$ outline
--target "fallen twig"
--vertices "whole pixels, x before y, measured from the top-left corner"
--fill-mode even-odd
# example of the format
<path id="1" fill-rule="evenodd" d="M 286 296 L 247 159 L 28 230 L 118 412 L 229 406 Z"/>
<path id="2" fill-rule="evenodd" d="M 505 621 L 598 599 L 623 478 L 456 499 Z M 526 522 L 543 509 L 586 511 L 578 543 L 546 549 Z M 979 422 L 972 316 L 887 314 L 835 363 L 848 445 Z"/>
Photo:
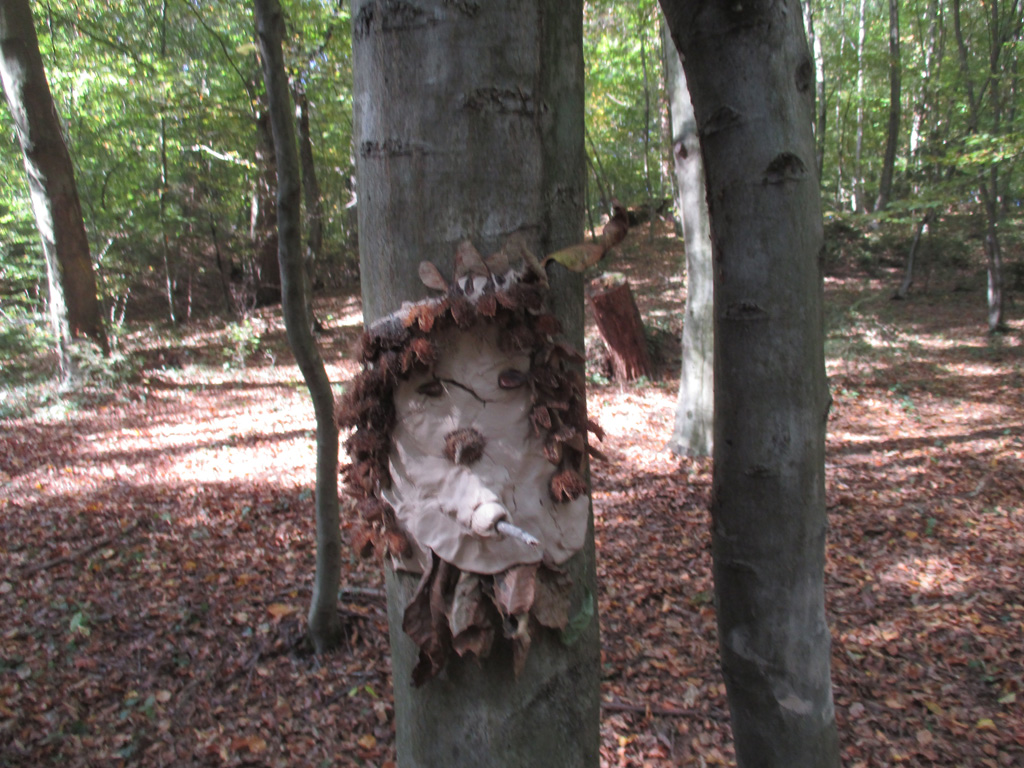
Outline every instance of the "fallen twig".
<path id="1" fill-rule="evenodd" d="M 108 546 L 118 539 L 128 535 L 141 525 L 145 518 L 139 518 L 117 533 L 108 535 L 79 550 L 38 563 L 31 564 L 23 568 L 20 576 L 28 576 L 85 557 L 102 548 Z"/>
<path id="2" fill-rule="evenodd" d="M 703 711 L 690 708 L 684 708 L 665 707 L 653 705 L 634 704 L 620 701 L 602 701 L 601 706 L 603 710 L 610 712 L 622 712 L 669 717 L 689 717 L 709 719 L 719 721 L 724 719 L 721 713 Z"/>

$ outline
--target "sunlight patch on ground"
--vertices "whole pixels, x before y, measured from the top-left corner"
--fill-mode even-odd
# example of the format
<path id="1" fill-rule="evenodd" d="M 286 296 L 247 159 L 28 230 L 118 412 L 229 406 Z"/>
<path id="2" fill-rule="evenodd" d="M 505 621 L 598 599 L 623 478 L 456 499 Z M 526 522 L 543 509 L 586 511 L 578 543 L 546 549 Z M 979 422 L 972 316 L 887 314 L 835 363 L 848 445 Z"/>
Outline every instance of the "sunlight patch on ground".
<path id="1" fill-rule="evenodd" d="M 975 569 L 967 568 L 944 557 L 932 555 L 927 557 L 898 562 L 880 573 L 879 581 L 884 584 L 901 586 L 923 595 L 932 596 L 951 596 L 961 594 L 968 590 L 970 584 L 976 577 Z"/>
<path id="2" fill-rule="evenodd" d="M 332 327 L 337 327 L 350 328 L 354 327 L 362 329 L 363 323 L 363 316 L 361 303 L 357 297 L 352 297 L 349 301 L 339 306 L 335 304 L 333 316 L 329 318 L 329 322 Z"/>
<path id="3" fill-rule="evenodd" d="M 669 387 L 648 387 L 643 389 L 604 387 L 590 389 L 588 393 L 588 415 L 601 426 L 606 435 L 603 442 L 591 436 L 592 443 L 609 456 L 612 462 L 626 461 L 638 473 L 671 473 L 677 469 L 679 459 L 663 448 L 671 436 L 675 411 L 675 390 Z M 593 461 L 592 472 L 597 475 L 602 474 L 602 461 Z M 652 443 L 662 446 L 662 450 L 649 451 Z M 637 448 L 641 445 L 646 446 L 642 451 Z"/>

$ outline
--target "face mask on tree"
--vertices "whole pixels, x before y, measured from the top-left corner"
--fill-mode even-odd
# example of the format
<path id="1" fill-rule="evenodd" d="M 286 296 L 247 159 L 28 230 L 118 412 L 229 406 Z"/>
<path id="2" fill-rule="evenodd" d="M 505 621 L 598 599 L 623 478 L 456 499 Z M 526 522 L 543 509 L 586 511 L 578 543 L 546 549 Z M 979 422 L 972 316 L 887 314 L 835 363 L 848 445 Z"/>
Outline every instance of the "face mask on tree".
<path id="1" fill-rule="evenodd" d="M 548 284 L 542 265 L 524 248 L 513 243 L 486 261 L 466 242 L 457 251 L 454 281 L 448 283 L 433 264 L 421 263 L 420 279 L 443 296 L 407 305 L 373 325 L 363 337 L 363 370 L 342 403 L 342 425 L 357 428 L 345 444 L 353 461 L 346 469 L 348 490 L 365 525 L 357 543 L 364 555 L 376 550 L 389 555 L 394 568 L 424 574 L 414 597 L 405 610 L 403 627 L 421 649 L 414 679 L 418 685 L 440 672 L 450 651 L 486 656 L 500 635 L 512 641 L 516 670 L 522 669 L 535 624 L 563 630 L 569 624 L 571 579 L 559 567 L 584 545 L 590 502 L 586 483 L 587 431 L 599 429 L 587 421 L 580 354 L 556 340 L 561 328 L 556 318 L 543 310 Z"/>

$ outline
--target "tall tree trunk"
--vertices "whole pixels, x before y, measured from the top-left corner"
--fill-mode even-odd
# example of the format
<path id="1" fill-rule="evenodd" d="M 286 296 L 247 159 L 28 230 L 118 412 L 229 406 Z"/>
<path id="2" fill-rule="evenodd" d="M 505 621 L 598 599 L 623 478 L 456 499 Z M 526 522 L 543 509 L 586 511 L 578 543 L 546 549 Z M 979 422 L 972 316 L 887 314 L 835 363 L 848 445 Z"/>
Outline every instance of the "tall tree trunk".
<path id="1" fill-rule="evenodd" d="M 519 0 L 509 3 L 454 3 L 444 0 L 424 0 L 414 6 L 379 0 L 353 0 L 354 126 L 359 191 L 359 242 L 364 314 L 367 324 L 427 294 L 416 272 L 419 260 L 431 261 L 450 275 L 457 243 L 468 237 L 483 254 L 494 252 L 514 233 L 524 238 L 536 254 L 548 253 L 581 240 L 584 203 L 582 4 L 581 0 Z M 415 689 L 410 682 L 418 649 L 402 629 L 403 612 L 416 587 L 418 576 L 387 569 L 388 605 L 394 678 L 398 760 L 402 767 L 597 766 L 599 734 L 599 631 L 594 617 L 571 646 L 547 629 L 535 635 L 523 672 L 515 679 L 509 651 L 503 646 L 481 662 L 452 656 L 441 676 Z M 582 348 L 582 279 L 553 266 L 551 299 L 570 343 Z M 591 605 L 597 591 L 592 530 L 585 547 L 566 564 L 575 585 L 574 605 Z"/>
<path id="2" fill-rule="evenodd" d="M 256 159 L 259 176 L 257 180 L 251 231 L 255 254 L 254 276 L 256 306 L 266 306 L 282 301 L 282 288 L 278 257 L 278 241 L 279 233 L 276 218 L 277 159 L 271 131 L 270 108 L 262 104 L 256 113 L 257 143 Z"/>
<path id="3" fill-rule="evenodd" d="M 838 743 L 830 679 L 830 635 L 824 611 L 824 560 L 827 523 L 824 494 L 824 438 L 829 399 L 824 367 L 822 294 L 823 232 L 811 126 L 813 111 L 813 65 L 805 43 L 797 1 L 710 4 L 695 0 L 661 0 L 683 63 L 699 130 L 706 173 L 714 257 L 715 349 L 715 425 L 712 509 L 712 550 L 721 655 L 739 765 L 778 768 L 839 766 Z"/>
<path id="4" fill-rule="evenodd" d="M 336 648 L 342 640 L 342 629 L 337 606 L 341 553 L 338 484 L 339 432 L 335 414 L 333 391 L 311 329 L 311 319 L 307 311 L 309 286 L 303 263 L 301 236 L 301 193 L 299 163 L 296 146 L 294 117 L 282 52 L 284 21 L 278 0 L 255 0 L 256 23 L 277 163 L 277 205 L 278 249 L 282 294 L 282 309 L 288 341 L 310 393 L 314 408 L 317 428 L 316 506 L 316 574 L 308 621 L 311 640 L 318 654 Z"/>
<path id="5" fill-rule="evenodd" d="M 998 137 L 1001 132 L 1000 60 L 1003 47 L 1008 38 L 1003 33 L 998 0 L 993 0 L 989 6 L 991 17 L 988 27 L 989 37 L 989 80 L 983 87 L 976 90 L 968 59 L 968 54 L 961 23 L 960 0 L 953 0 L 953 13 L 954 29 L 959 55 L 960 67 L 968 102 L 969 132 L 976 133 L 980 130 L 983 102 L 987 91 L 990 107 L 991 135 Z M 1002 254 L 999 233 L 1001 208 L 999 200 L 1000 196 L 999 159 L 995 159 L 979 172 L 979 189 L 986 217 L 985 247 L 988 271 L 987 298 L 988 332 L 993 333 L 1005 330 L 1004 312 Z M 1015 13 L 1010 22 L 1018 26 L 1022 23 Z"/>
<path id="6" fill-rule="evenodd" d="M 676 185 L 676 205 L 685 242 L 687 293 L 682 339 L 682 365 L 674 429 L 667 446 L 677 455 L 710 456 L 713 448 L 714 393 L 713 388 L 713 290 L 712 253 L 703 164 L 697 127 L 682 65 L 667 27 L 662 24 Z"/>
<path id="7" fill-rule="evenodd" d="M 651 133 L 650 129 L 651 117 L 650 83 L 648 73 L 648 56 L 646 39 L 646 20 L 641 13 L 638 23 L 638 29 L 640 34 L 642 70 L 644 87 L 644 159 L 643 163 L 649 220 L 648 237 L 648 243 L 652 243 L 654 239 L 654 227 L 655 211 L 653 191 L 650 170 L 650 157 Z"/>
<path id="8" fill-rule="evenodd" d="M 315 315 L 312 304 L 313 283 L 317 265 L 322 255 L 323 233 L 323 208 L 321 192 L 316 172 L 309 121 L 309 105 L 304 87 L 300 84 L 293 84 L 292 90 L 296 104 L 300 162 L 302 173 L 302 186 L 307 234 L 304 264 L 310 283 L 310 290 L 307 296 L 309 315 L 314 331 L 322 331 L 323 327 Z"/>
<path id="9" fill-rule="evenodd" d="M 877 212 L 885 209 L 891 197 L 896 155 L 899 141 L 899 132 L 901 112 L 901 81 L 902 67 L 900 49 L 899 16 L 899 0 L 889 0 L 889 53 L 890 99 L 887 128 L 887 138 L 880 179 L 879 192 L 873 209 Z"/>
<path id="10" fill-rule="evenodd" d="M 835 101 L 835 117 L 834 121 L 836 138 L 836 166 L 835 189 L 833 200 L 833 204 L 836 209 L 840 209 L 844 202 L 844 190 L 843 186 L 845 170 L 845 145 L 847 134 L 846 120 L 848 109 L 848 103 L 845 99 L 837 97 Z M 839 45 L 835 60 L 841 62 L 844 58 L 847 36 L 844 29 L 839 36 Z M 846 19 L 846 0 L 839 0 L 839 19 Z"/>
<path id="11" fill-rule="evenodd" d="M 856 85 L 857 105 L 855 146 L 853 196 L 853 212 L 866 212 L 866 205 L 864 185 L 863 156 L 865 96 L 864 92 L 865 74 L 865 67 L 864 60 L 867 24 L 866 9 L 866 0 L 859 0 L 857 56 L 857 72 Z"/>
<path id="12" fill-rule="evenodd" d="M 98 299 L 94 272 L 71 160 L 48 84 L 28 0 L 5 0 L 0 5 L 0 78 L 22 151 L 36 223 L 41 237 L 48 278 L 48 302 L 52 327 L 57 340 L 62 379 L 68 381 L 77 375 L 71 349 L 73 340 L 86 337 L 97 343 L 105 356 L 109 351 Z"/>
<path id="13" fill-rule="evenodd" d="M 169 187 L 167 153 L 166 120 L 164 112 L 167 106 L 165 101 L 161 106 L 161 111 L 159 119 L 160 163 L 159 217 L 161 232 L 162 255 L 165 283 L 165 291 L 168 304 L 169 319 L 172 324 L 176 324 L 177 320 L 174 299 L 174 281 L 171 271 L 169 255 L 170 251 L 169 236 L 167 231 L 166 210 Z M 166 58 L 167 6 L 167 0 L 163 0 L 161 7 L 160 52 L 161 59 Z"/>
<path id="14" fill-rule="evenodd" d="M 923 136 L 933 131 L 933 121 L 931 114 L 933 107 L 933 96 L 940 78 L 940 72 L 945 46 L 945 25 L 941 23 L 939 0 L 928 0 L 925 18 L 928 27 L 917 35 L 920 39 L 920 56 L 922 64 L 909 136 L 909 151 L 910 161 L 919 171 L 923 169 L 925 162 L 920 153 L 922 143 L 927 140 Z M 920 186 L 916 184 L 913 189 L 916 196 L 920 191 Z"/>
<path id="15" fill-rule="evenodd" d="M 813 55 L 815 68 L 815 116 L 814 131 L 816 147 L 816 158 L 818 178 L 820 185 L 823 175 L 827 121 L 827 94 L 825 82 L 825 72 L 824 57 L 821 39 L 816 33 L 814 23 L 814 11 L 813 0 L 803 0 L 804 23 L 810 49 Z"/>
<path id="16" fill-rule="evenodd" d="M 322 255 L 323 235 L 323 205 L 321 191 L 316 172 L 310 128 L 309 105 L 305 89 L 297 85 L 293 90 L 298 116 L 297 120 L 300 162 L 302 171 L 302 187 L 305 206 L 305 221 L 307 229 L 306 244 L 307 248 L 306 259 L 311 279 L 313 266 Z"/>

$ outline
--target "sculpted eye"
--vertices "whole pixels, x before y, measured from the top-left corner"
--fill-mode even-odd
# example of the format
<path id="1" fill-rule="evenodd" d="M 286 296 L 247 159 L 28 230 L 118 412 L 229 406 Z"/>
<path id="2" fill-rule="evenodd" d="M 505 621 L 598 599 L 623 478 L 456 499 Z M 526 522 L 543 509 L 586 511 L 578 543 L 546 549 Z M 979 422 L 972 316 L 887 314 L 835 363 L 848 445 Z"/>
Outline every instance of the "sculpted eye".
<path id="1" fill-rule="evenodd" d="M 417 388 L 417 393 L 430 397 L 440 397 L 444 392 L 444 387 L 441 381 L 434 379 L 420 384 Z"/>
<path id="2" fill-rule="evenodd" d="M 513 389 L 523 386 L 527 381 L 527 374 L 516 369 L 506 369 L 499 374 L 498 379 L 498 384 L 501 389 Z"/>

